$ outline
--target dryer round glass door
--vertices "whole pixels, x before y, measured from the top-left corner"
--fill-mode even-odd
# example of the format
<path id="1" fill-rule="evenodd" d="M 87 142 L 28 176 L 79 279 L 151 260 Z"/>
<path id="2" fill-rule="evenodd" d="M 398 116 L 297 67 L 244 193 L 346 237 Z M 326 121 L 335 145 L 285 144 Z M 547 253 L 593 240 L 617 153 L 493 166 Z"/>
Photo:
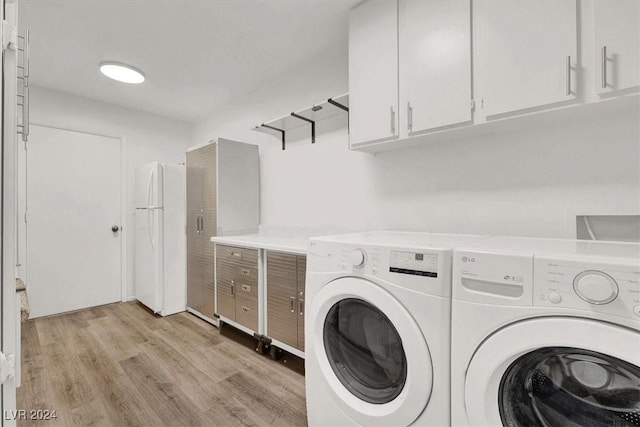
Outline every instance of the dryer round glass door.
<path id="1" fill-rule="evenodd" d="M 517 322 L 498 330 L 482 342 L 468 365 L 465 381 L 465 403 L 469 423 L 475 425 L 502 425 L 508 427 L 550 426 L 640 426 L 640 369 L 638 362 L 640 343 L 640 332 L 628 328 L 594 320 L 564 317 L 546 317 Z"/>
<path id="2" fill-rule="evenodd" d="M 407 375 L 407 365 L 405 352 L 398 332 L 385 314 L 373 305 L 361 299 L 346 298 L 333 305 L 326 316 L 324 324 L 324 344 L 328 359 L 335 375 L 350 392 L 364 401 L 376 404 L 388 403 L 398 396 L 406 383 Z"/>
<path id="3" fill-rule="evenodd" d="M 346 277 L 334 280 L 323 287 L 314 297 L 308 310 L 306 319 L 310 332 L 307 338 L 313 340 L 313 354 L 308 354 L 307 358 L 314 357 L 319 366 L 322 380 L 326 381 L 332 400 L 351 418 L 361 425 L 409 425 L 423 412 L 430 399 L 433 380 L 433 370 L 430 352 L 422 332 L 411 315 L 396 297 L 374 282 L 356 277 Z"/>
<path id="4" fill-rule="evenodd" d="M 640 426 L 640 367 L 607 355 L 583 349 L 556 347 L 549 347 L 532 351 L 515 360 L 506 371 L 501 381 L 499 391 L 499 409 L 503 425 L 508 427 L 545 425 L 575 425 L 599 427 L 620 426 Z"/>

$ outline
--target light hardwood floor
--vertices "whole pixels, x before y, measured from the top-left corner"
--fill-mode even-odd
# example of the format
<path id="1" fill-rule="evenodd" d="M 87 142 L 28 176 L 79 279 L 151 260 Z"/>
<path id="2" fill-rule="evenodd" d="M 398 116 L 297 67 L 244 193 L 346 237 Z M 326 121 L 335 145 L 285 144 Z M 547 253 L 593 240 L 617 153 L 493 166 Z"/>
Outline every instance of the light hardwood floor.
<path id="1" fill-rule="evenodd" d="M 103 306 L 57 316 L 26 321 L 22 326 L 22 385 L 18 390 L 18 410 L 55 410 L 58 417 L 55 421 L 18 421 L 19 426 L 253 426 L 306 426 L 304 378 L 300 373 L 301 361 L 293 357 L 277 363 L 253 350 L 254 340 L 227 327 L 220 331 L 186 312 L 164 318 L 154 316 L 136 302 Z"/>

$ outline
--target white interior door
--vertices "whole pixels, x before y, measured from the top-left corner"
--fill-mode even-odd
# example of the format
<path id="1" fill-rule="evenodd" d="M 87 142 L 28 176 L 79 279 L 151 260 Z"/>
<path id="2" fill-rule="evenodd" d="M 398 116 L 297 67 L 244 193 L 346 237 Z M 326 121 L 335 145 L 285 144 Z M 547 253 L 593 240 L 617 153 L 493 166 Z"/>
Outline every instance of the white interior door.
<path id="1" fill-rule="evenodd" d="M 16 126 L 17 52 L 15 48 L 8 48 L 2 52 L 2 62 L 0 73 L 4 83 L 0 89 L 0 117 L 2 117 L 2 135 L 1 154 L 2 170 L 0 174 L 0 184 L 2 188 L 2 224 L 0 224 L 0 249 L 2 261 L 0 265 L 0 272 L 2 287 L 0 294 L 0 315 L 1 319 L 0 336 L 0 349 L 5 357 L 14 357 L 16 361 L 20 361 L 19 334 L 19 323 L 16 318 L 17 313 L 15 285 L 16 271 L 16 158 L 17 141 Z M 20 381 L 19 363 L 15 374 L 1 383 L 0 404 L 1 419 L 0 424 L 4 427 L 16 426 L 16 421 L 12 415 L 16 413 L 16 387 Z M 0 0 L 0 18 L 5 24 L 17 26 L 17 2 L 6 3 Z M 10 33 L 2 31 L 1 40 Z"/>
<path id="2" fill-rule="evenodd" d="M 32 318 L 121 301 L 121 231 L 113 232 L 112 226 L 121 226 L 121 190 L 120 171 L 121 143 L 119 139 L 39 126 L 32 126 L 27 157 L 27 268 L 29 280 L 27 284 Z"/>

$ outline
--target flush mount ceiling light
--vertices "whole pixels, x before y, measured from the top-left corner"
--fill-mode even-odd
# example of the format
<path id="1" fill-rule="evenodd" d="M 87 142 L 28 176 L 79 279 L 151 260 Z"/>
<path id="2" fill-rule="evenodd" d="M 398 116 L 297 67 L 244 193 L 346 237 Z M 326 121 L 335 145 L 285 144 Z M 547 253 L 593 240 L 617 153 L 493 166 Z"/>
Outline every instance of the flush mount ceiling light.
<path id="1" fill-rule="evenodd" d="M 102 74 L 114 80 L 125 83 L 132 84 L 139 84 L 145 81 L 145 77 L 143 72 L 129 65 L 115 62 L 102 62 L 99 67 Z"/>

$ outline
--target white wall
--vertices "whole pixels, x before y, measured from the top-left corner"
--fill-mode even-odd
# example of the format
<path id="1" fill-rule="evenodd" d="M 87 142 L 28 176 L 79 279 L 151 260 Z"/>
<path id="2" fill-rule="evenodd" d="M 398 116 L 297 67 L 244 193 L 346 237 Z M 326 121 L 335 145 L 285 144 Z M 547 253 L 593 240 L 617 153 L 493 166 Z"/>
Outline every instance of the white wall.
<path id="1" fill-rule="evenodd" d="M 124 166 L 123 171 L 125 182 L 123 235 L 126 239 L 126 262 L 124 275 L 126 287 L 126 298 L 134 297 L 134 236 L 133 232 L 134 218 L 134 196 L 133 192 L 134 172 L 137 166 L 154 161 L 174 163 L 184 162 L 186 148 L 192 143 L 191 124 L 182 121 L 124 108 L 40 87 L 31 87 L 31 122 L 35 124 L 120 138 L 124 141 Z"/>
<path id="2" fill-rule="evenodd" d="M 305 81 L 296 78 L 305 72 L 290 73 L 294 78 L 276 82 L 263 93 L 240 99 L 223 113 L 194 126 L 194 144 L 221 137 L 259 144 L 261 167 L 261 225 L 280 226 L 361 229 L 388 229 L 575 238 L 575 216 L 587 214 L 640 214 L 640 134 L 638 101 L 633 107 L 615 108 L 602 104 L 577 114 L 572 110 L 553 115 L 542 124 L 535 118 L 500 127 L 487 135 L 465 136 L 417 148 L 374 155 L 349 151 L 345 116 L 318 123 L 316 144 L 312 146 L 304 130 L 286 135 L 289 141 L 286 151 L 281 151 L 278 138 L 249 130 L 256 124 L 346 91 L 346 70 L 338 64 L 333 68 L 309 70 Z"/>

